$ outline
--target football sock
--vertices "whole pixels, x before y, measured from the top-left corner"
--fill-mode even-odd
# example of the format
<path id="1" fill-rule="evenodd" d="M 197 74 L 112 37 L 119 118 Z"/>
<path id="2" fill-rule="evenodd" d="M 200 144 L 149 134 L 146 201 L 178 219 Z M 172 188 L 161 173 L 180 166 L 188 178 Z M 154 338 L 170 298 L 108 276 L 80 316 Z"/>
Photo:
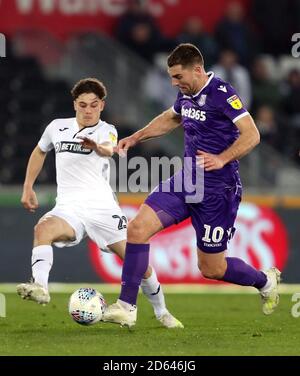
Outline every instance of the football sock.
<path id="1" fill-rule="evenodd" d="M 261 271 L 259 271 L 254 268 L 246 263 L 242 260 L 238 258 L 232 257 L 226 257 L 227 265 L 227 269 L 222 279 L 224 281 L 244 286 L 252 286 L 260 289 L 266 285 L 267 281 L 267 276 Z"/>
<path id="2" fill-rule="evenodd" d="M 141 284 L 141 288 L 143 292 L 152 305 L 154 310 L 155 316 L 158 318 L 165 314 L 167 311 L 163 292 L 160 284 L 157 278 L 157 276 L 155 270 L 151 266 L 152 272 L 152 273 L 150 277 L 146 279 L 142 279 Z"/>
<path id="3" fill-rule="evenodd" d="M 265 292 L 269 290 L 270 290 L 270 289 L 272 286 L 272 282 L 271 280 L 267 278 L 267 281 L 265 285 L 261 288 L 259 288 L 260 292 Z"/>
<path id="4" fill-rule="evenodd" d="M 32 274 L 35 283 L 42 285 L 46 289 L 48 289 L 48 283 L 49 273 L 51 269 L 53 262 L 53 250 L 52 246 L 48 245 L 41 245 L 33 248 L 32 253 Z"/>
<path id="5" fill-rule="evenodd" d="M 139 287 L 143 276 L 147 269 L 149 262 L 149 254 L 150 244 L 135 244 L 127 242 L 126 247 L 125 257 L 122 272 L 122 276 L 120 300 L 121 300 L 130 304 L 135 305 L 136 303 Z"/>

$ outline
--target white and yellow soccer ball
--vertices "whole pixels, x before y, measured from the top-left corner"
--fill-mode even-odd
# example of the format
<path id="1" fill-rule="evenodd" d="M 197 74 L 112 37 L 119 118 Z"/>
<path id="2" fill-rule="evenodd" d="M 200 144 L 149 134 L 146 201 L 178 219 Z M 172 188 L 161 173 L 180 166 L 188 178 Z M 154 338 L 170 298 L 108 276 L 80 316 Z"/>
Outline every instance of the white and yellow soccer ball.
<path id="1" fill-rule="evenodd" d="M 102 294 L 96 290 L 92 288 L 80 288 L 73 293 L 70 298 L 68 307 L 69 313 L 73 320 L 79 324 L 85 325 L 89 325 L 97 323 L 101 320 L 107 305 L 104 298 Z"/>

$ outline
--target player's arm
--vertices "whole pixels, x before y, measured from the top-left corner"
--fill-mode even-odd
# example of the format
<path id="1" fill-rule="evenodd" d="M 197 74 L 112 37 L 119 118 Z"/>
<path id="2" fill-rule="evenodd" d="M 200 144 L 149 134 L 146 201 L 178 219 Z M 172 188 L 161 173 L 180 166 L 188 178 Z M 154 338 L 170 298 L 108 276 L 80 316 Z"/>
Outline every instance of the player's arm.
<path id="1" fill-rule="evenodd" d="M 97 151 L 96 149 L 97 154 L 103 157 L 111 157 L 113 154 L 114 153 L 113 149 L 113 145 L 109 142 L 103 142 L 105 143 L 97 144 Z"/>
<path id="2" fill-rule="evenodd" d="M 113 146 L 111 142 L 96 143 L 95 141 L 89 138 L 82 136 L 76 136 L 83 141 L 81 143 L 84 148 L 91 149 L 95 151 L 99 156 L 104 157 L 110 157 L 112 156 L 114 152 L 113 150 Z"/>
<path id="3" fill-rule="evenodd" d="M 260 141 L 260 135 L 258 130 L 255 124 L 253 119 L 249 113 L 235 122 L 235 125 L 239 128 L 240 134 L 236 141 L 227 149 L 219 155 L 222 160 L 224 165 L 234 160 L 239 159 L 248 154 Z"/>
<path id="4" fill-rule="evenodd" d="M 23 187 L 23 191 L 22 195 L 21 202 L 25 208 L 32 212 L 34 212 L 38 207 L 38 201 L 35 193 L 33 189 L 33 186 L 43 166 L 47 153 L 42 151 L 38 145 L 37 145 L 31 154 L 27 166 L 25 179 Z"/>
<path id="5" fill-rule="evenodd" d="M 218 155 L 207 153 L 203 151 L 198 151 L 197 153 L 200 158 L 199 165 L 205 169 L 205 171 L 210 171 L 223 168 L 222 167 L 226 164 L 234 160 L 241 158 L 250 152 L 260 141 L 260 136 L 257 128 L 251 116 L 247 114 L 235 122 L 235 125 L 239 128 L 240 134 L 236 141 L 227 149 Z"/>
<path id="6" fill-rule="evenodd" d="M 172 131 L 176 128 L 181 124 L 181 116 L 175 113 L 172 108 L 170 108 L 162 113 L 158 116 L 154 118 L 151 122 L 141 129 L 130 136 L 119 141 L 118 148 L 118 152 L 122 154 L 132 147 L 141 142 L 164 135 Z"/>

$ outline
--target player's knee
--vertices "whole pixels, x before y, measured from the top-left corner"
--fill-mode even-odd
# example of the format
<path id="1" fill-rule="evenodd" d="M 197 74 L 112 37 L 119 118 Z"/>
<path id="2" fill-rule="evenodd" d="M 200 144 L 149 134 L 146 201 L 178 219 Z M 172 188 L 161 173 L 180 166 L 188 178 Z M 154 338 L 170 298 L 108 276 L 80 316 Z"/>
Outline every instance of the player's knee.
<path id="1" fill-rule="evenodd" d="M 129 222 L 127 232 L 127 238 L 128 242 L 139 243 L 144 243 L 148 242 L 149 238 L 148 240 L 146 229 L 142 221 L 141 221 L 137 219 L 133 219 L 133 220 Z"/>
<path id="2" fill-rule="evenodd" d="M 218 266 L 211 266 L 203 264 L 204 265 L 198 265 L 199 268 L 203 276 L 208 279 L 212 279 L 219 280 L 223 278 L 225 271 L 223 266 L 222 265 Z"/>
<path id="3" fill-rule="evenodd" d="M 45 222 L 41 222 L 41 223 L 36 224 L 34 228 L 34 238 L 35 242 L 45 241 L 49 242 L 47 241 L 51 242 L 53 237 L 52 235 L 51 226 Z"/>

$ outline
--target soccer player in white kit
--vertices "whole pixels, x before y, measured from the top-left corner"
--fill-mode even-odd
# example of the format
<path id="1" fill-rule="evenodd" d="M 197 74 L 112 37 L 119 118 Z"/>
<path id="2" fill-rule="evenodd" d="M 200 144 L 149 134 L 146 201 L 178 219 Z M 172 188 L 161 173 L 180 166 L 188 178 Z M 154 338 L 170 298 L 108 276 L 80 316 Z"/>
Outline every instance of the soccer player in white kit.
<path id="1" fill-rule="evenodd" d="M 117 129 L 99 118 L 105 105 L 106 89 L 102 82 L 94 78 L 87 78 L 77 82 L 71 92 L 74 102 L 75 118 L 61 119 L 56 119 L 49 124 L 31 155 L 28 163 L 21 202 L 25 208 L 33 213 L 38 206 L 38 202 L 33 186 L 43 166 L 47 153 L 54 148 L 56 156 L 56 169 L 57 191 L 56 206 L 42 217 L 34 228 L 34 237 L 32 255 L 32 282 L 19 284 L 16 291 L 23 299 L 29 299 L 41 304 L 47 304 L 50 300 L 48 289 L 48 278 L 53 262 L 53 244 L 58 247 L 68 247 L 76 245 L 88 235 L 101 249 L 108 249 L 124 260 L 127 232 L 127 219 L 117 203 L 109 183 L 109 159 L 113 154 L 113 149 L 117 144 Z M 183 326 L 166 308 L 164 296 L 155 272 L 153 268 L 149 265 L 141 285 L 143 292 L 152 304 L 156 318 L 167 328 L 179 328 Z"/>

